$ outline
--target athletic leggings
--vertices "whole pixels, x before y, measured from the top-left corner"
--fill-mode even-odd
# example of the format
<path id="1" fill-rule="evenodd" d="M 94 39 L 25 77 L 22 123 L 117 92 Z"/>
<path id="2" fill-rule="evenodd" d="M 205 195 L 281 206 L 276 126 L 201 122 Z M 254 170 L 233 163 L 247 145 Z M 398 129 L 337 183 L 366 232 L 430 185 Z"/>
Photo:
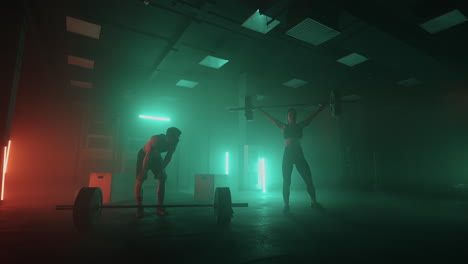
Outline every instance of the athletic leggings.
<path id="1" fill-rule="evenodd" d="M 315 201 L 315 188 L 312 179 L 310 168 L 307 162 L 304 157 L 303 151 L 301 147 L 295 147 L 286 147 L 284 151 L 282 163 L 283 185 L 283 198 L 286 205 L 289 205 L 289 200 L 291 180 L 291 176 L 293 168 L 293 165 L 296 165 L 296 168 L 306 184 L 307 190 L 309 194 L 312 201 Z"/>

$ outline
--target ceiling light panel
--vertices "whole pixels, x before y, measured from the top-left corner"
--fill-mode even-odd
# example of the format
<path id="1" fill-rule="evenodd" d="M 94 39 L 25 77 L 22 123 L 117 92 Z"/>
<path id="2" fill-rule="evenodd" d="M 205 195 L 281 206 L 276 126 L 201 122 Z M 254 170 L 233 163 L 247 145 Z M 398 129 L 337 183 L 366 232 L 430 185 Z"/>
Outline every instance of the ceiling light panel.
<path id="1" fill-rule="evenodd" d="M 179 80 L 176 84 L 176 86 L 189 88 L 193 88 L 198 85 L 198 82 L 186 80 Z"/>
<path id="2" fill-rule="evenodd" d="M 456 9 L 452 11 L 440 16 L 430 20 L 422 24 L 420 24 L 420 28 L 421 27 L 429 33 L 434 34 L 455 26 L 463 23 L 467 21 L 467 19 L 464 14 L 459 11 L 459 10 Z"/>
<path id="3" fill-rule="evenodd" d="M 281 23 L 277 20 L 273 20 L 272 18 L 262 14 L 260 14 L 259 10 L 256 10 L 242 25 L 242 26 L 250 29 L 260 33 L 265 34 L 267 33 L 275 27 Z"/>
<path id="4" fill-rule="evenodd" d="M 208 56 L 204 58 L 199 64 L 204 66 L 216 69 L 218 69 L 225 65 L 225 64 L 229 62 L 229 60 L 219 58 L 211 56 Z"/>
<path id="5" fill-rule="evenodd" d="M 341 33 L 337 31 L 310 18 L 307 18 L 289 30 L 287 31 L 287 35 L 306 42 L 316 46 L 321 44 L 339 35 Z"/>
<path id="6" fill-rule="evenodd" d="M 99 25 L 88 22 L 82 20 L 67 16 L 66 19 L 66 25 L 67 31 L 85 36 L 96 39 L 100 39 L 101 26 Z"/>
<path id="7" fill-rule="evenodd" d="M 68 64 L 77 66 L 89 69 L 94 69 L 94 62 L 95 61 L 84 58 L 75 56 L 68 56 Z"/>
<path id="8" fill-rule="evenodd" d="M 364 62 L 368 60 L 366 57 L 356 53 L 351 53 L 353 54 L 350 54 L 337 60 L 337 62 L 341 63 L 348 66 L 352 67 L 356 65 Z"/>
<path id="9" fill-rule="evenodd" d="M 93 84 L 88 82 L 79 81 L 75 80 L 71 80 L 70 83 L 73 86 L 83 88 L 89 88 L 87 89 L 93 88 Z"/>
<path id="10" fill-rule="evenodd" d="M 303 80 L 297 79 L 292 79 L 287 82 L 286 82 L 282 84 L 288 87 L 294 88 L 298 88 L 308 83 L 308 82 Z"/>

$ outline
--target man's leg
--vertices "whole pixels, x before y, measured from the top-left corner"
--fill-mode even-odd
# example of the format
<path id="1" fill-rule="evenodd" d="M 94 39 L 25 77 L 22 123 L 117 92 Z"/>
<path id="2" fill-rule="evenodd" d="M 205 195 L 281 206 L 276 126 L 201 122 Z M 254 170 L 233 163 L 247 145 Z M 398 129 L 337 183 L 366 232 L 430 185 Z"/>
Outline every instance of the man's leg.
<path id="1" fill-rule="evenodd" d="M 311 199 L 312 205 L 317 205 L 315 188 L 313 182 L 311 174 L 310 168 L 307 162 L 304 158 L 300 159 L 296 162 L 296 167 L 299 173 L 302 177 L 306 185 L 307 191 L 308 192 Z"/>
<path id="2" fill-rule="evenodd" d="M 141 178 L 143 177 L 138 177 L 136 181 L 135 188 L 135 194 L 136 202 L 137 206 L 142 206 L 143 204 L 142 199 L 143 201 L 143 193 L 142 186 L 144 179 Z M 142 218 L 144 213 L 144 209 L 143 207 L 139 207 L 137 208 L 136 217 L 138 218 Z"/>
<path id="3" fill-rule="evenodd" d="M 285 214 L 289 212 L 289 201 L 290 193 L 291 177 L 293 166 L 292 160 L 291 159 L 287 153 L 284 153 L 283 158 L 282 165 L 283 185 L 283 197 Z"/>
<path id="4" fill-rule="evenodd" d="M 159 179 L 157 192 L 158 198 L 158 205 L 163 205 L 164 201 L 165 193 L 165 184 L 166 180 L 164 179 Z"/>
<path id="5" fill-rule="evenodd" d="M 135 194 L 136 203 L 138 206 L 142 206 L 143 194 L 142 185 L 146 177 L 146 173 L 142 173 L 142 165 L 144 156 L 144 152 L 142 155 L 141 150 L 138 154 L 136 168 L 136 181 L 134 190 Z M 143 217 L 144 209 L 140 207 L 137 210 L 136 217 L 139 218 Z"/>
<path id="6" fill-rule="evenodd" d="M 142 184 L 143 186 L 144 179 L 140 179 L 140 177 L 137 177 L 134 191 L 135 193 L 136 203 L 139 207 L 140 206 L 142 205 L 143 195 Z"/>
<path id="7" fill-rule="evenodd" d="M 165 188 L 166 178 L 162 175 L 161 175 L 158 180 L 157 196 L 158 198 L 158 205 L 163 205 L 164 203 L 165 192 Z M 160 215 L 165 215 L 167 214 L 167 210 L 164 208 L 160 208 L 157 210 L 157 214 Z"/>
<path id="8" fill-rule="evenodd" d="M 155 164 L 158 164 L 152 171 L 155 176 L 155 177 L 158 181 L 157 193 L 158 205 L 162 205 L 164 204 L 165 190 L 165 185 L 167 177 L 167 174 L 166 174 L 164 169 L 162 169 L 162 159 L 160 159 L 158 163 Z M 166 215 L 168 211 L 164 209 L 164 208 L 160 208 L 155 212 L 159 215 Z"/>

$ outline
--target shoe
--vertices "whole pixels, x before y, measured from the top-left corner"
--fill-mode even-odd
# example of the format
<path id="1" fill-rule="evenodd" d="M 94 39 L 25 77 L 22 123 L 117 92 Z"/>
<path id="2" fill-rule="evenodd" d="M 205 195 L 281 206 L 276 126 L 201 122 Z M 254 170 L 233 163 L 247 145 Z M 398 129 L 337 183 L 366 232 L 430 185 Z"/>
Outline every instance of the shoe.
<path id="1" fill-rule="evenodd" d="M 168 215 L 168 212 L 163 208 L 159 209 L 157 209 L 156 214 L 160 216 L 163 216 Z"/>
<path id="2" fill-rule="evenodd" d="M 144 208 L 137 208 L 136 217 L 137 218 L 139 219 L 144 217 Z"/>
<path id="3" fill-rule="evenodd" d="M 320 203 L 316 202 L 312 202 L 311 204 L 311 208 L 317 209 L 321 211 L 325 209 L 323 207 Z"/>

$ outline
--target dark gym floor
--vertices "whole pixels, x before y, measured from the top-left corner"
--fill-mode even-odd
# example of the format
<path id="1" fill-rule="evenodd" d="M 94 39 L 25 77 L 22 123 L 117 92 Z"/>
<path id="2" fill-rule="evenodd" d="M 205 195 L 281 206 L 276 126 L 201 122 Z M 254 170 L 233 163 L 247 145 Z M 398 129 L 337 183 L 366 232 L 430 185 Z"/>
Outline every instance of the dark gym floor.
<path id="1" fill-rule="evenodd" d="M 305 192 L 292 192 L 291 197 L 291 215 L 283 216 L 280 192 L 266 194 L 246 192 L 233 194 L 233 202 L 249 202 L 249 208 L 235 208 L 235 214 L 230 226 L 226 228 L 218 227 L 214 222 L 213 210 L 209 208 L 171 208 L 170 215 L 163 217 L 156 216 L 153 209 L 146 209 L 146 218 L 139 220 L 134 219 L 134 209 L 120 209 L 104 211 L 95 230 L 88 234 L 80 234 L 72 226 L 71 211 L 55 211 L 54 205 L 43 206 L 3 204 L 0 208 L 0 246 L 2 263 L 50 263 L 55 260 L 64 263 L 117 263 L 137 261 L 156 263 L 378 263 L 386 262 L 397 263 L 405 262 L 420 263 L 457 263 L 466 257 L 468 242 L 468 200 L 437 200 L 391 194 L 322 190 L 318 195 L 326 210 L 320 211 L 310 208 Z M 173 203 L 194 200 L 190 193 L 168 193 L 168 196 L 186 197 L 186 201 L 169 201 Z"/>

